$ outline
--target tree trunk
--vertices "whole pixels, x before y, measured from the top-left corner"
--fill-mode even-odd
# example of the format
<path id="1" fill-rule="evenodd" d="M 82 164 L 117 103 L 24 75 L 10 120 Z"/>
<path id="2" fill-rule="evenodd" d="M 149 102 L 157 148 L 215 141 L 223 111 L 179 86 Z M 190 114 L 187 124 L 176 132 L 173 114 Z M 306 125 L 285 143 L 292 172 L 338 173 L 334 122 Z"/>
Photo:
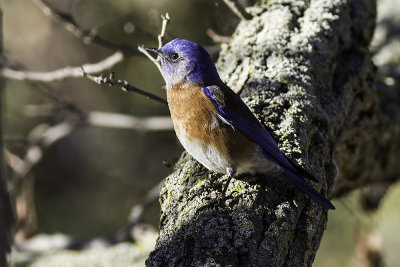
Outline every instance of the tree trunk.
<path id="1" fill-rule="evenodd" d="M 241 89 L 240 95 L 256 115 L 268 128 L 285 154 L 319 179 L 318 183 L 309 182 L 318 190 L 332 197 L 341 195 L 361 186 L 376 183 L 391 183 L 398 177 L 400 171 L 395 161 L 400 155 L 400 129 L 396 125 L 400 120 L 400 113 L 395 100 L 387 103 L 388 90 L 377 90 L 376 73 L 368 48 L 375 26 L 376 2 L 372 0 L 358 0 L 306 1 L 286 0 L 282 1 L 265 1 L 247 10 L 255 17 L 239 24 L 229 45 L 224 45 L 217 65 L 221 76 L 233 89 Z M 259 266 L 311 266 L 326 226 L 327 212 L 300 192 L 287 187 L 283 182 L 266 181 L 259 177 L 245 175 L 233 180 L 228 190 L 228 198 L 222 205 L 214 205 L 214 200 L 220 197 L 226 176 L 218 177 L 208 171 L 184 152 L 173 173 L 168 177 L 160 196 L 161 208 L 160 236 L 155 248 L 145 263 L 149 266 Z M 393 103 L 393 108 L 387 107 Z"/>
<path id="2" fill-rule="evenodd" d="M 6 255 L 10 248 L 10 230 L 13 220 L 8 193 L 6 185 L 5 172 L 4 158 L 3 151 L 3 129 L 2 124 L 3 120 L 2 116 L 2 112 L 3 90 L 4 80 L 0 76 L 0 266 L 7 266 Z M 2 65 L 2 53 L 3 49 L 2 34 L 2 12 L 0 8 L 0 70 Z"/>

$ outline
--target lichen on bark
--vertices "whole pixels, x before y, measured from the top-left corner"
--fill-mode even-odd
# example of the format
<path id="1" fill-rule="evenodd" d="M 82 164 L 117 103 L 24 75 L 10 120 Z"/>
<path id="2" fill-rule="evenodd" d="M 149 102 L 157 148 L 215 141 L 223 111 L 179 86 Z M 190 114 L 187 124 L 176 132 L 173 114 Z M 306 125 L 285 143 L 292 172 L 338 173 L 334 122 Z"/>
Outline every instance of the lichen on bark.
<path id="1" fill-rule="evenodd" d="M 366 166 L 372 162 L 363 153 L 372 153 L 375 148 L 371 142 L 382 144 L 376 129 L 381 127 L 379 101 L 375 89 L 375 70 L 368 48 L 375 26 L 376 2 L 371 0 L 301 1 L 282 0 L 278 1 L 263 1 L 247 10 L 254 16 L 251 20 L 240 22 L 229 44 L 223 46 L 217 66 L 223 80 L 233 88 L 240 89 L 240 95 L 260 120 L 271 131 L 283 153 L 319 179 L 318 183 L 309 182 L 322 193 L 332 196 L 353 189 L 364 182 L 371 180 L 377 171 L 388 170 L 381 166 Z M 160 197 L 161 207 L 160 235 L 156 247 L 147 260 L 147 266 L 311 266 L 326 226 L 327 212 L 301 193 L 288 187 L 281 181 L 272 182 L 248 175 L 234 179 L 228 190 L 229 199 L 221 205 L 214 205 L 227 178 L 210 173 L 185 153 L 167 180 Z M 353 165 L 362 162 L 361 166 Z"/>

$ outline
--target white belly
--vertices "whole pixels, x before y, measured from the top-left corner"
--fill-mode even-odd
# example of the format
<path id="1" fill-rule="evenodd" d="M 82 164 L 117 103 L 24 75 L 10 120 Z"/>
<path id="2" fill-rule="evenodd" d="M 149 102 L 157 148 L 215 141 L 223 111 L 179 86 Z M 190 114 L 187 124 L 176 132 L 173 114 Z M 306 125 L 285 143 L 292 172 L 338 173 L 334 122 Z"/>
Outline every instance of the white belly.
<path id="1" fill-rule="evenodd" d="M 206 145 L 195 139 L 190 140 L 185 137 L 181 135 L 180 141 L 183 146 L 187 152 L 208 169 L 218 173 L 226 174 L 226 168 L 232 165 L 232 163 L 220 153 L 217 149 L 210 145 Z"/>
<path id="2" fill-rule="evenodd" d="M 257 149 L 252 155 L 248 157 L 246 161 L 238 162 L 233 162 L 228 158 L 227 158 L 214 147 L 210 145 L 207 145 L 195 139 L 190 140 L 181 132 L 179 140 L 187 152 L 208 169 L 218 173 L 226 174 L 227 168 L 230 167 L 235 169 L 237 174 L 248 173 L 263 173 L 265 174 L 278 173 L 282 171 L 281 167 L 271 162 L 265 157 L 261 148 Z"/>

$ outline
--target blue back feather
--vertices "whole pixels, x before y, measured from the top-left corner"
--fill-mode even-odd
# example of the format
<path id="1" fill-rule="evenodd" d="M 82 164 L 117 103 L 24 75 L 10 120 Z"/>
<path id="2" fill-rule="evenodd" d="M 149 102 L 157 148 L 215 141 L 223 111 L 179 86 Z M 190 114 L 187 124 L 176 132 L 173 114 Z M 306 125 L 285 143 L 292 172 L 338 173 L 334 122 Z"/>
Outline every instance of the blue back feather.
<path id="1" fill-rule="evenodd" d="M 161 64 L 163 73 L 168 85 L 172 86 L 176 83 L 184 79 L 185 85 L 195 85 L 203 87 L 204 92 L 211 101 L 219 115 L 228 123 L 237 129 L 251 140 L 262 148 L 266 158 L 275 163 L 283 168 L 285 177 L 301 190 L 307 194 L 323 207 L 327 209 L 335 209 L 329 200 L 315 190 L 302 179 L 299 174 L 304 174 L 306 171 L 296 170 L 287 158 L 282 154 L 277 145 L 269 133 L 259 121 L 255 117 L 248 108 L 235 93 L 222 82 L 214 65 L 208 53 L 199 45 L 193 42 L 181 39 L 176 39 L 164 45 L 160 53 L 163 55 Z M 172 60 L 167 56 L 173 53 L 177 53 L 182 60 Z"/>
<path id="2" fill-rule="evenodd" d="M 220 90 L 219 86 L 209 86 L 203 88 L 204 92 L 212 102 L 218 113 L 221 116 L 228 122 L 257 144 L 261 146 L 266 157 L 273 162 L 283 167 L 284 171 L 285 177 L 291 181 L 294 185 L 305 193 L 326 209 L 335 209 L 331 202 L 302 179 L 297 173 L 290 162 L 287 159 L 280 151 L 275 141 L 261 123 L 256 124 L 252 121 L 246 119 L 235 113 L 222 104 L 214 92 L 216 90 Z M 235 96 L 239 98 L 236 94 Z"/>

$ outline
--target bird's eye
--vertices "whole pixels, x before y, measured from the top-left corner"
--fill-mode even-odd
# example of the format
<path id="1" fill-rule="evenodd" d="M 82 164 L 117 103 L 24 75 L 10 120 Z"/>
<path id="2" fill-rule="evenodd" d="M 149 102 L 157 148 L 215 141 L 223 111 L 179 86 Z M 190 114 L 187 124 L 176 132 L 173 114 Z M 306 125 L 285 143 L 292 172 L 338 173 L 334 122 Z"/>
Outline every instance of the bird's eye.
<path id="1" fill-rule="evenodd" d="M 179 54 L 177 53 L 171 53 L 170 56 L 171 60 L 174 60 L 175 61 L 179 59 Z"/>

